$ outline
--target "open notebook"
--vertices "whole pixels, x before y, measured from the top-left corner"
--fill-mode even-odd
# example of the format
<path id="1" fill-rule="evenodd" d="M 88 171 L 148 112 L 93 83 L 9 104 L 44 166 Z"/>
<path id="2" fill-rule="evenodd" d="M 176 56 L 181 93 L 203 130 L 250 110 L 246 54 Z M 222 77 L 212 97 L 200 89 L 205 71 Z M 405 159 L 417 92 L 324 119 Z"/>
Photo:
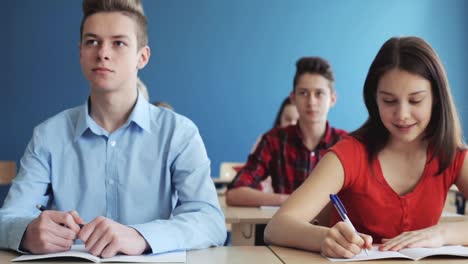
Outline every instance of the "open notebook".
<path id="1" fill-rule="evenodd" d="M 68 258 L 68 257 L 85 259 L 94 262 L 129 262 L 150 263 L 158 263 L 162 262 L 167 263 L 186 263 L 186 251 L 178 251 L 165 253 L 144 255 L 134 256 L 122 255 L 118 255 L 111 258 L 100 258 L 93 255 L 89 253 L 84 247 L 84 245 L 73 245 L 70 251 L 56 253 L 35 255 L 23 255 L 12 260 L 13 261 L 25 261 L 42 259 L 55 258 Z"/>
<path id="2" fill-rule="evenodd" d="M 426 257 L 433 256 L 443 256 L 441 255 L 451 256 L 468 257 L 468 247 L 460 246 L 446 246 L 435 248 L 409 248 L 403 249 L 399 251 L 379 251 L 375 245 L 372 250 L 368 250 L 369 256 L 363 251 L 359 254 L 352 258 L 347 259 L 345 258 L 328 258 L 329 260 L 338 262 L 349 261 L 359 261 L 380 259 L 397 258 L 402 258 L 415 260 L 419 260 Z"/>

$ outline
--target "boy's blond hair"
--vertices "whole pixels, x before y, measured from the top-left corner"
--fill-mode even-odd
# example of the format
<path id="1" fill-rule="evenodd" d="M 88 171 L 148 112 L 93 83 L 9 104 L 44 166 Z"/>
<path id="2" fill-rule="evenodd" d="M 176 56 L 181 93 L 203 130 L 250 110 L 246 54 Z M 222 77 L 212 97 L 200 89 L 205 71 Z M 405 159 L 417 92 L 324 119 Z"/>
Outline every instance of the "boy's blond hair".
<path id="1" fill-rule="evenodd" d="M 144 13 L 143 6 L 140 0 L 83 0 L 82 6 L 83 12 L 83 18 L 81 22 L 80 31 L 80 42 L 83 35 L 83 27 L 85 22 L 88 17 L 94 14 L 102 12 L 119 12 L 131 18 L 136 24 L 137 46 L 139 51 L 143 47 L 147 46 L 148 42 L 147 23 L 147 19 Z"/>

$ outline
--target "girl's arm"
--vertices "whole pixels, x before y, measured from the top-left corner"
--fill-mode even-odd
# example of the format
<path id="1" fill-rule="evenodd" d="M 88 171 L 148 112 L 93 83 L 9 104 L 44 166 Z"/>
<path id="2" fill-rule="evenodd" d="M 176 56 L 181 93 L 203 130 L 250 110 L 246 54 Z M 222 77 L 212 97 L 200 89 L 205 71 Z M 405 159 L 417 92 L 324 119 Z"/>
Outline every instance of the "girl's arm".
<path id="1" fill-rule="evenodd" d="M 336 193 L 342 188 L 344 181 L 344 171 L 341 162 L 332 151 L 326 154 L 303 184 L 294 192 L 275 215 L 269 223 L 265 231 L 265 241 L 276 245 L 292 247 L 319 252 L 332 257 L 351 257 L 359 253 L 365 243 L 368 249 L 371 245 L 371 238 L 368 236 L 359 236 L 345 223 L 341 222 L 331 228 L 309 224 L 329 202 L 329 194 Z"/>

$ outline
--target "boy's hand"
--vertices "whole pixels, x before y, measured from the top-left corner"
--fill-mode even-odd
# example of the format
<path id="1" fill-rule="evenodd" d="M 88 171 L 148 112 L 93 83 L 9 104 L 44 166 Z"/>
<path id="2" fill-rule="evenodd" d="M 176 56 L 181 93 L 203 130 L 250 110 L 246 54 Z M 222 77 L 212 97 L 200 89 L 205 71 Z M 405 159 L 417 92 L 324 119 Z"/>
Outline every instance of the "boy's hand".
<path id="1" fill-rule="evenodd" d="M 51 253 L 55 252 L 66 251 L 70 249 L 74 242 L 80 229 L 79 224 L 84 223 L 75 211 L 65 212 L 47 210 L 42 213 L 28 225 L 24 234 L 20 247 L 32 253 L 37 254 Z"/>
<path id="2" fill-rule="evenodd" d="M 389 239 L 382 239 L 383 245 L 379 246 L 379 250 L 386 251 L 388 250 L 393 251 L 397 251 L 404 248 L 425 247 L 439 247 L 445 244 L 443 235 L 444 223 L 420 230 L 404 232 L 397 236 L 393 238 Z"/>
<path id="3" fill-rule="evenodd" d="M 328 257 L 339 258 L 349 258 L 353 257 L 361 252 L 363 248 L 370 249 L 372 248 L 372 237 L 368 235 L 356 233 L 349 225 L 342 221 L 340 221 L 329 230 L 326 236 L 322 242 L 321 249 L 322 254 Z"/>
<path id="4" fill-rule="evenodd" d="M 113 257 L 118 253 L 122 253 L 128 255 L 140 255 L 147 249 L 149 249 L 149 245 L 139 232 L 132 228 L 118 223 L 110 219 L 100 216 L 95 219 L 84 226 L 79 233 L 78 236 L 85 244 L 85 248 L 89 250 L 91 254 L 105 258 Z"/>

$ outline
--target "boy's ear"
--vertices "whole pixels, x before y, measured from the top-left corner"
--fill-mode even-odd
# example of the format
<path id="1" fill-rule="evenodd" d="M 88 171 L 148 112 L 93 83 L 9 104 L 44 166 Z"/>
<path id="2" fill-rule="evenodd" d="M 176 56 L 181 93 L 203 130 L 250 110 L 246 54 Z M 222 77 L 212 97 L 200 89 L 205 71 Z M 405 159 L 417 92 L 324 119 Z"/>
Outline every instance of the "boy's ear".
<path id="1" fill-rule="evenodd" d="M 330 107 L 334 106 L 336 102 L 337 98 L 337 95 L 335 91 L 334 90 L 331 94 L 330 98 L 331 102 L 330 103 Z"/>
<path id="2" fill-rule="evenodd" d="M 149 60 L 151 53 L 150 49 L 148 46 L 144 46 L 139 52 L 140 53 L 139 58 L 137 65 L 138 70 L 139 69 L 143 69 L 149 61 Z"/>

